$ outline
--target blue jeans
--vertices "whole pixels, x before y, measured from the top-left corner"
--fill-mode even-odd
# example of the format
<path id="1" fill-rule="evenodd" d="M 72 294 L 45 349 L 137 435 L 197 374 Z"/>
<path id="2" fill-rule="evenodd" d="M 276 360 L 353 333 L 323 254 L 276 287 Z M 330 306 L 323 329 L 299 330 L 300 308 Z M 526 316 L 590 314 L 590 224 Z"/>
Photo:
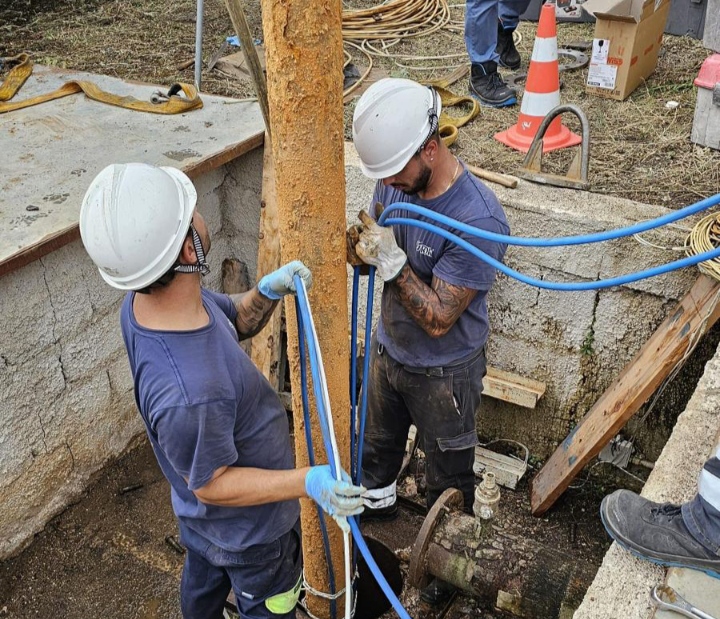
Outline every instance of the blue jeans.
<path id="1" fill-rule="evenodd" d="M 266 600 L 276 595 L 292 590 L 299 582 L 302 570 L 302 557 L 300 525 L 299 519 L 294 527 L 275 541 L 265 544 L 253 546 L 241 552 L 230 552 L 213 544 L 194 531 L 180 523 L 180 540 L 187 550 L 181 583 L 181 608 L 184 619 L 222 619 L 224 605 L 230 590 L 234 592 L 239 613 L 243 619 L 295 619 L 295 609 L 279 614 L 272 612 L 266 605 Z"/>
<path id="2" fill-rule="evenodd" d="M 420 440 L 419 445 L 426 455 L 427 506 L 431 506 L 447 488 L 457 488 L 463 493 L 466 512 L 473 506 L 475 477 L 473 469 L 477 439 L 475 415 L 480 403 L 482 388 L 482 379 L 486 372 L 485 354 L 482 349 L 469 359 L 451 366 L 431 368 L 413 368 L 401 364 L 388 355 L 373 336 L 371 348 L 368 406 L 363 449 L 363 485 L 369 490 L 386 491 L 388 496 L 393 495 L 392 486 L 400 471 L 410 424 L 416 425 Z M 393 496 L 387 501 L 395 502 Z"/>
<path id="3" fill-rule="evenodd" d="M 467 0 L 466 4 L 465 27 L 465 40 L 469 58 L 473 65 L 490 61 L 498 62 L 499 57 L 496 52 L 498 20 L 500 21 L 505 29 L 515 29 L 519 22 L 519 17 L 528 7 L 530 0 Z"/>
<path id="4" fill-rule="evenodd" d="M 692 500 L 682 506 L 683 519 L 693 537 L 710 551 L 720 555 L 720 502 L 720 451 L 720 447 L 718 447 L 716 456 L 711 457 L 704 465 L 699 485 L 699 492 Z"/>

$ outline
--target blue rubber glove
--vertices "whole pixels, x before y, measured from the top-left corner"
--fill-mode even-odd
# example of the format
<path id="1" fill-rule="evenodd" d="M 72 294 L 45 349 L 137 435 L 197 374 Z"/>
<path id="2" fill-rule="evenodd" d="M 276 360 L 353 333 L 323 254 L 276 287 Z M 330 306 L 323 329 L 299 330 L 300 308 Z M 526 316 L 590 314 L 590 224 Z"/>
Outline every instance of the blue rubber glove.
<path id="1" fill-rule="evenodd" d="M 288 294 L 296 292 L 295 285 L 293 279 L 294 275 L 299 275 L 305 284 L 305 287 L 309 289 L 312 284 L 312 275 L 308 268 L 300 261 L 293 261 L 262 277 L 257 286 L 260 293 L 272 300 L 278 300 Z"/>
<path id="2" fill-rule="evenodd" d="M 364 510 L 362 494 L 367 490 L 361 486 L 356 486 L 352 484 L 350 479 L 346 472 L 342 471 L 342 481 L 335 480 L 329 465 L 318 465 L 310 468 L 305 479 L 305 486 L 307 494 L 327 513 L 333 518 L 344 532 L 349 532 L 350 529 L 346 517 L 359 514 Z"/>

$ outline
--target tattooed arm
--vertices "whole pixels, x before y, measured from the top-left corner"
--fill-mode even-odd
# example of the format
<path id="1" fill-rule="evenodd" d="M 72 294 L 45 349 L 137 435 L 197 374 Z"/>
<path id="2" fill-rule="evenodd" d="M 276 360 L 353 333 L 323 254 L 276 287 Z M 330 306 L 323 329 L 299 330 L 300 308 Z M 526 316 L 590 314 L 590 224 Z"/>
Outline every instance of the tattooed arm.
<path id="1" fill-rule="evenodd" d="M 405 265 L 399 276 L 390 284 L 395 287 L 402 305 L 419 326 L 429 335 L 434 338 L 438 338 L 448 333 L 457 320 L 469 305 L 479 291 L 469 288 L 452 285 L 434 276 L 430 286 L 426 285 L 415 273 L 409 265 Z"/>
<path id="2" fill-rule="evenodd" d="M 237 316 L 235 322 L 235 326 L 239 336 L 240 340 L 246 339 L 252 337 L 261 331 L 268 321 L 279 300 L 272 300 L 260 293 L 256 286 L 250 290 L 244 293 L 229 295 L 237 311 Z"/>

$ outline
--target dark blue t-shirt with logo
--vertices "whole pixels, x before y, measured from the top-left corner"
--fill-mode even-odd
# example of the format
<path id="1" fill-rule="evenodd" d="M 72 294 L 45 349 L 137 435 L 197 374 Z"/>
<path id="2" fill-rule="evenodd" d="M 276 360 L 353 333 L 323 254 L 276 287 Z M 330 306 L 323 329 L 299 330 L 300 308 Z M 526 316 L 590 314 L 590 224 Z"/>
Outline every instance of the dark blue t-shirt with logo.
<path id="1" fill-rule="evenodd" d="M 420 279 L 430 287 L 433 276 L 452 285 L 479 290 L 473 300 L 446 335 L 438 338 L 431 338 L 403 308 L 395 286 L 386 284 L 382 297 L 381 317 L 377 332 L 378 340 L 393 358 L 406 365 L 416 367 L 434 367 L 448 365 L 471 356 L 484 346 L 489 332 L 486 297 L 494 281 L 496 269 L 458 246 L 436 234 L 413 226 L 399 225 L 394 227 L 394 234 L 399 246 L 406 252 L 410 266 Z M 410 196 L 379 181 L 376 186 L 373 200 L 387 206 L 399 202 L 415 204 L 475 227 L 502 234 L 509 234 L 509 227 L 503 210 L 495 194 L 466 170 L 462 174 L 449 190 L 437 198 L 425 201 L 417 196 Z M 507 245 L 480 239 L 452 230 L 456 234 L 498 261 L 502 261 Z M 392 216 L 431 222 L 426 218 L 403 210 L 393 212 Z"/>
<path id="2" fill-rule="evenodd" d="M 275 391 L 240 347 L 234 323 L 237 314 L 230 297 L 202 289 L 202 300 L 210 322 L 200 329 L 188 331 L 160 331 L 147 329 L 137 324 L 132 309 L 134 293 L 127 294 L 121 310 L 121 326 L 134 380 L 135 398 L 160 467 L 171 485 L 172 504 L 177 517 L 190 528 L 217 546 L 232 551 L 241 551 L 253 545 L 272 542 L 290 530 L 299 517 L 299 503 L 295 500 L 245 507 L 232 507 L 209 505 L 200 502 L 192 491 L 204 487 L 219 467 L 228 466 L 281 470 L 294 468 L 287 415 Z"/>

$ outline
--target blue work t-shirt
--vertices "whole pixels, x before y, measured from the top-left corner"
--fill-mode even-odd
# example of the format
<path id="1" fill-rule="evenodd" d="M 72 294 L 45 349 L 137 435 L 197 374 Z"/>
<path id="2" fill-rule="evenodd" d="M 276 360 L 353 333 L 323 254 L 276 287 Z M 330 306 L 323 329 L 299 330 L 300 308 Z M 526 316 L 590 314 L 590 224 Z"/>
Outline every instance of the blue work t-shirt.
<path id="1" fill-rule="evenodd" d="M 430 287 L 433 275 L 449 284 L 479 290 L 468 307 L 444 336 L 434 339 L 424 331 L 402 306 L 396 286 L 386 284 L 382 297 L 381 317 L 377 332 L 378 341 L 394 359 L 406 365 L 416 367 L 432 367 L 445 366 L 469 357 L 485 345 L 489 331 L 486 298 L 495 278 L 496 269 L 453 243 L 436 234 L 413 226 L 399 225 L 394 227 L 395 238 L 408 257 L 409 266 L 422 281 Z M 496 233 L 509 234 L 509 227 L 503 210 L 495 194 L 465 169 L 448 191 L 431 200 L 423 200 L 416 195 L 410 196 L 379 181 L 376 186 L 373 200 L 387 206 L 399 202 L 415 204 L 472 226 Z M 506 248 L 504 244 L 479 239 L 451 229 L 457 235 L 497 260 L 502 261 Z M 432 222 L 427 218 L 403 210 L 393 211 L 392 216 Z"/>
<path id="2" fill-rule="evenodd" d="M 274 541 L 292 528 L 299 516 L 299 502 L 295 500 L 245 507 L 230 507 L 204 504 L 192 493 L 210 481 L 215 470 L 223 466 L 284 470 L 294 468 L 287 415 L 277 395 L 268 382 L 240 347 L 234 323 L 237 314 L 230 297 L 202 289 L 202 300 L 210 322 L 200 329 L 188 331 L 158 331 L 141 327 L 135 319 L 132 307 L 135 292 L 126 296 L 121 311 L 121 326 L 134 380 L 135 398 L 160 467 L 170 483 L 173 509 L 177 517 L 186 525 L 216 545 L 231 551 L 241 551 L 253 545 Z"/>

